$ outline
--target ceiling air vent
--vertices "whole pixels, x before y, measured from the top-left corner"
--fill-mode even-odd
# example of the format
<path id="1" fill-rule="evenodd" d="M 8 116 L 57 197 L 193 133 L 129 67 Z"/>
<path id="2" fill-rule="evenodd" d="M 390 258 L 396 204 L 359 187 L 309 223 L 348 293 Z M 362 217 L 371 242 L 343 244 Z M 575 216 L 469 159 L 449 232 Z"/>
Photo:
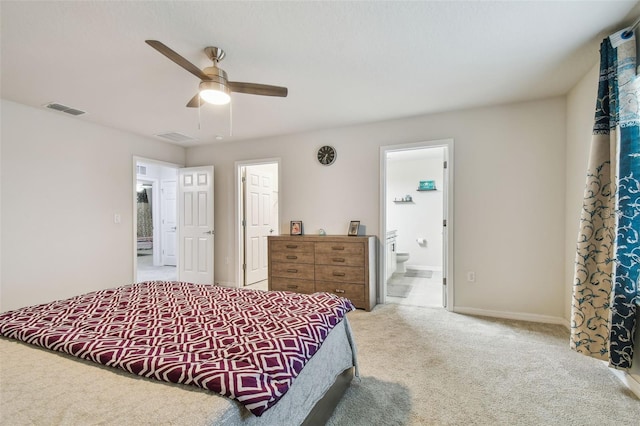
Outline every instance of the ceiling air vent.
<path id="1" fill-rule="evenodd" d="M 77 116 L 85 114 L 86 112 L 81 110 L 64 105 L 59 103 L 53 102 L 52 103 L 46 104 L 43 106 L 46 108 L 66 113 L 72 115 Z"/>
<path id="2" fill-rule="evenodd" d="M 169 141 L 178 143 L 195 141 L 198 140 L 194 138 L 184 134 L 177 132 L 168 132 L 160 134 L 155 135 L 155 136 L 169 140 Z"/>

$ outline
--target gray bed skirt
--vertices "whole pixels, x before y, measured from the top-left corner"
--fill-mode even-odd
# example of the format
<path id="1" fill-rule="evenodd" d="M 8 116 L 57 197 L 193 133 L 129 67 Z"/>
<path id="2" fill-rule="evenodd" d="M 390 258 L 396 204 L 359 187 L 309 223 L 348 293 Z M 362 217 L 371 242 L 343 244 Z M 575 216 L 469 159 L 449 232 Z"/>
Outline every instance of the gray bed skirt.
<path id="1" fill-rule="evenodd" d="M 128 373 L 4 338 L 0 338 L 0 423 L 16 425 L 37 424 L 76 425 L 80 424 L 123 425 L 165 424 L 178 425 L 320 425 L 325 423 L 350 383 L 356 363 L 356 352 L 347 318 L 331 331 L 317 353 L 312 357 L 280 401 L 260 417 L 255 416 L 237 402 L 195 387 L 165 383 L 132 375 Z"/>

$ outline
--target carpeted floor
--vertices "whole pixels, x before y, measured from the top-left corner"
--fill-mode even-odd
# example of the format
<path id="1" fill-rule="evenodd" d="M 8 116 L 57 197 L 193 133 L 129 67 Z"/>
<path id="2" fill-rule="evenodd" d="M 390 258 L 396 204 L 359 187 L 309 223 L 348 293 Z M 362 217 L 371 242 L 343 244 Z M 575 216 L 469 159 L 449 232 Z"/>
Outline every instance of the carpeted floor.
<path id="1" fill-rule="evenodd" d="M 373 312 L 357 311 L 349 314 L 358 349 L 361 380 L 355 379 L 328 424 L 333 425 L 578 425 L 640 425 L 640 400 L 613 375 L 603 363 L 571 351 L 568 342 L 568 331 L 564 326 L 467 316 L 448 312 L 443 309 L 390 305 L 377 305 Z"/>

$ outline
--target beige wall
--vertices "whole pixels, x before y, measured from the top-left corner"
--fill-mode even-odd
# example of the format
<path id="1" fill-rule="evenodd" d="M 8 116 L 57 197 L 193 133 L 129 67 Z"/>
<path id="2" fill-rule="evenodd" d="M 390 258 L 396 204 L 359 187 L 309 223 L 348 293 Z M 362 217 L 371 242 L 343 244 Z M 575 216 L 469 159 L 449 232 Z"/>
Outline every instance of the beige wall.
<path id="1" fill-rule="evenodd" d="M 379 228 L 379 146 L 452 138 L 455 142 L 455 197 L 454 201 L 455 305 L 457 309 L 489 314 L 514 313 L 532 319 L 558 321 L 565 316 L 564 257 L 565 237 L 565 170 L 566 106 L 564 97 L 538 101 L 461 111 L 250 141 L 189 148 L 187 152 L 187 165 L 192 166 L 211 164 L 215 165 L 216 241 L 216 282 L 235 282 L 234 265 L 224 265 L 222 259 L 235 253 L 234 220 L 234 161 L 279 157 L 281 162 L 280 201 L 281 227 L 286 231 L 289 220 L 303 220 L 307 233 L 315 233 L 321 227 L 329 233 L 343 234 L 350 219 L 359 218 L 369 234 L 377 235 Z M 315 150 L 324 143 L 337 147 L 338 159 L 331 167 L 320 166 L 315 159 Z M 476 283 L 465 282 L 466 271 L 476 271 Z"/>
<path id="2" fill-rule="evenodd" d="M 489 314 L 511 313 L 541 320 L 568 318 L 574 247 L 586 162 L 597 76 L 595 68 L 564 98 L 460 111 L 251 141 L 190 148 L 186 154 L 186 165 L 214 164 L 216 176 L 216 282 L 235 283 L 235 215 L 234 162 L 277 157 L 281 162 L 280 204 L 281 226 L 285 233 L 290 219 L 304 220 L 306 232 L 315 233 L 321 227 L 332 233 L 344 233 L 349 220 L 359 218 L 370 235 L 379 231 L 379 146 L 452 138 L 455 142 L 455 226 L 455 306 L 460 310 L 475 310 Z M 50 112 L 2 101 L 1 168 L 2 176 L 1 279 L 0 306 L 3 310 L 130 282 L 133 266 L 132 236 L 131 163 L 134 155 L 176 163 L 185 163 L 185 149 Z M 330 167 L 317 165 L 315 149 L 328 142 L 338 149 L 338 161 Z M 466 271 L 476 271 L 476 283 L 466 283 Z M 122 224 L 113 224 L 114 213 L 122 214 Z M 228 266 L 224 261 L 227 256 L 232 260 Z"/>
<path id="3" fill-rule="evenodd" d="M 91 124 L 83 120 L 2 100 L 1 145 L 2 196 L 1 249 L 2 257 L 0 311 L 72 296 L 90 291 L 131 283 L 133 279 L 133 204 L 132 191 L 133 155 L 184 164 L 186 151 L 180 147 Z M 121 224 L 114 224 L 115 213 L 121 214 Z"/>

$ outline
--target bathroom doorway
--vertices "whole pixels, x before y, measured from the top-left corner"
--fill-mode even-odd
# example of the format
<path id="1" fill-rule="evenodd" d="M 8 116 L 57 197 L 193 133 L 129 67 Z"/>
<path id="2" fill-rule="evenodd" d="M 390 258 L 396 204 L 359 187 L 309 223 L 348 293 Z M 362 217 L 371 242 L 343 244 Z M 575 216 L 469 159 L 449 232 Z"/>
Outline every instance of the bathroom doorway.
<path id="1" fill-rule="evenodd" d="M 140 158 L 134 158 L 136 186 L 135 191 L 135 208 L 134 235 L 135 247 L 134 276 L 136 282 L 157 280 L 168 281 L 173 281 L 177 280 L 177 182 L 177 166 Z"/>
<path id="2" fill-rule="evenodd" d="M 445 140 L 398 146 L 381 147 L 381 204 L 382 220 L 381 281 L 380 302 L 415 306 L 453 309 L 450 252 L 452 246 L 451 171 L 453 140 Z"/>

